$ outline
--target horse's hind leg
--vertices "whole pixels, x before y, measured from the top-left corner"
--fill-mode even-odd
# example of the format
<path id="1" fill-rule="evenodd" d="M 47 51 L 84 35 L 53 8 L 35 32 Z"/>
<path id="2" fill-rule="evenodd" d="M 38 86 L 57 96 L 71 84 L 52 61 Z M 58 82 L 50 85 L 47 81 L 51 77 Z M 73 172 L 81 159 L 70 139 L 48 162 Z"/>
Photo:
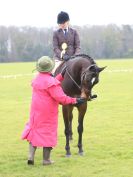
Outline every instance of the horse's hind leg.
<path id="1" fill-rule="evenodd" d="M 66 147 L 65 145 L 66 152 L 66 156 L 69 157 L 71 155 L 69 141 L 70 130 L 69 123 L 69 106 L 67 105 L 68 106 L 63 106 L 62 109 L 64 121 L 65 126 L 65 130 L 66 142 Z"/>
<path id="2" fill-rule="evenodd" d="M 85 103 L 81 105 L 78 107 L 79 114 L 78 119 L 78 127 L 77 128 L 79 136 L 78 142 L 79 154 L 79 155 L 83 155 L 82 140 L 83 126 L 84 115 L 85 115 L 87 107 L 87 103 Z"/>

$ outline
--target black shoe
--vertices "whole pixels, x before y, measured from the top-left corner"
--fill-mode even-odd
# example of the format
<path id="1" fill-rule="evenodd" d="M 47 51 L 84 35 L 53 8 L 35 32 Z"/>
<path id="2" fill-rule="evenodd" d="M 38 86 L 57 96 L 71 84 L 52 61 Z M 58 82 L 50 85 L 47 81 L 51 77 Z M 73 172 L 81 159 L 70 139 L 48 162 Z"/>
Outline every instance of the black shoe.
<path id="1" fill-rule="evenodd" d="M 91 99 L 93 99 L 97 98 L 97 95 L 95 94 L 93 95 L 91 95 Z"/>
<path id="2" fill-rule="evenodd" d="M 34 161 L 30 160 L 28 160 L 27 163 L 29 165 L 34 165 Z"/>
<path id="3" fill-rule="evenodd" d="M 92 101 L 92 100 L 97 98 L 97 95 L 95 93 L 94 95 L 90 95 L 87 101 Z"/>

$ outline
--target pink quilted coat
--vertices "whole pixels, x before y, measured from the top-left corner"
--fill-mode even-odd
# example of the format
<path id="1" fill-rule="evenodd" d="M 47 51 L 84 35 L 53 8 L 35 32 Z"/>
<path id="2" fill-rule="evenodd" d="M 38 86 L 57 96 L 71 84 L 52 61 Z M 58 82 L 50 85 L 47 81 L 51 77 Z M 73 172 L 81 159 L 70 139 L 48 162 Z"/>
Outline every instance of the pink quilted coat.
<path id="1" fill-rule="evenodd" d="M 33 91 L 32 98 L 30 116 L 29 122 L 26 125 L 24 130 L 22 134 L 22 139 L 25 139 L 32 143 L 33 146 L 42 147 L 52 147 L 56 146 L 57 142 L 57 136 L 58 116 L 58 107 L 59 103 L 64 104 L 72 104 L 76 103 L 76 98 L 72 98 L 66 95 L 65 94 L 62 89 L 60 83 L 61 79 L 62 81 L 63 79 L 60 73 L 56 78 L 52 77 L 50 73 L 39 73 L 36 77 L 32 82 Z"/>

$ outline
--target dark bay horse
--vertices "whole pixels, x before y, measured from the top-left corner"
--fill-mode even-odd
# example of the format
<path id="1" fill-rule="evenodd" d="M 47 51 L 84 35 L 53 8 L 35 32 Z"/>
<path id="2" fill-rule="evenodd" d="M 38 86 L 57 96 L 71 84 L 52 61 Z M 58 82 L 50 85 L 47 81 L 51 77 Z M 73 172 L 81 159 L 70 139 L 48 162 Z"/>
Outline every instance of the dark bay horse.
<path id="1" fill-rule="evenodd" d="M 78 126 L 77 128 L 79 136 L 78 141 L 79 155 L 83 155 L 82 141 L 83 125 L 83 121 L 87 108 L 87 101 L 92 99 L 92 97 L 93 97 L 91 93 L 93 86 L 99 82 L 99 73 L 106 67 L 100 68 L 99 68 L 93 59 L 87 55 L 82 54 L 74 57 L 65 62 L 65 61 L 61 63 L 59 67 L 56 69 L 55 74 L 56 75 L 61 72 L 64 67 L 66 66 L 66 70 L 62 84 L 63 89 L 66 94 L 72 97 L 84 97 L 86 98 L 86 102 L 80 105 L 75 105 L 77 107 L 78 111 Z M 66 151 L 66 156 L 70 156 L 71 154 L 69 142 L 70 139 L 72 139 L 72 123 L 73 115 L 72 110 L 73 112 L 74 105 L 64 105 L 63 104 L 62 109 L 65 127 L 66 145 L 65 147 Z"/>

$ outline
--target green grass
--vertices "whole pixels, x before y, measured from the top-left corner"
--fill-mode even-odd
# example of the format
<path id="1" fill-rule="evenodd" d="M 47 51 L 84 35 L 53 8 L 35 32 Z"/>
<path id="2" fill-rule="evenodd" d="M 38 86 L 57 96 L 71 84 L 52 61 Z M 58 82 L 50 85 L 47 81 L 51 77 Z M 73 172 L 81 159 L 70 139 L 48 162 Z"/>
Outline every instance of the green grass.
<path id="1" fill-rule="evenodd" d="M 21 134 L 28 119 L 29 113 L 31 94 L 30 82 L 33 76 L 29 76 L 6 78 L 0 78 L 0 154 L 0 177 L 132 177 L 133 175 L 133 72 L 106 72 L 109 70 L 133 69 L 133 60 L 102 60 L 96 62 L 101 66 L 108 66 L 105 71 L 100 74 L 100 82 L 94 89 L 94 93 L 98 93 L 98 98 L 94 101 L 88 103 L 88 108 L 84 122 L 83 145 L 85 153 L 83 157 L 78 156 L 77 141 L 78 136 L 77 131 L 77 112 L 75 108 L 74 112 L 75 118 L 74 117 L 73 124 L 74 139 L 71 145 L 72 158 L 65 158 L 65 152 L 64 148 L 65 144 L 64 130 L 64 126 L 60 107 L 58 135 L 58 146 L 52 150 L 52 159 L 56 162 L 54 165 L 46 167 L 42 166 L 42 151 L 41 147 L 36 153 L 35 164 L 32 168 L 26 165 L 28 149 L 28 142 L 20 140 Z M 0 64 L 0 75 L 12 75 L 33 73 L 32 72 L 36 63 L 13 63 L 9 64 Z"/>

